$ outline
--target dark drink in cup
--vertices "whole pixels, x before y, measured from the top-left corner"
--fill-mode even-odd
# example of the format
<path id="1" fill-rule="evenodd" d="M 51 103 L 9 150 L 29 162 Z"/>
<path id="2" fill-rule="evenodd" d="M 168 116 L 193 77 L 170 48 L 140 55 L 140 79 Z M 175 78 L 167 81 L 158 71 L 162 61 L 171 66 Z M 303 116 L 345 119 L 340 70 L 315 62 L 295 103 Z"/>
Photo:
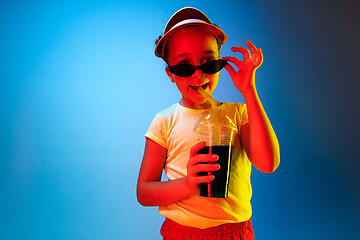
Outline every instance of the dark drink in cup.
<path id="1" fill-rule="evenodd" d="M 214 180 L 208 183 L 203 183 L 199 184 L 200 196 L 208 197 L 223 198 L 228 198 L 228 189 L 230 176 L 231 158 L 231 145 L 229 146 L 207 146 L 200 150 L 197 154 L 208 154 L 210 153 L 218 155 L 218 159 L 216 163 L 220 165 L 220 169 L 216 171 L 209 173 L 215 177 Z M 205 176 L 209 174 L 208 172 L 201 172 L 197 175 L 201 176 Z"/>

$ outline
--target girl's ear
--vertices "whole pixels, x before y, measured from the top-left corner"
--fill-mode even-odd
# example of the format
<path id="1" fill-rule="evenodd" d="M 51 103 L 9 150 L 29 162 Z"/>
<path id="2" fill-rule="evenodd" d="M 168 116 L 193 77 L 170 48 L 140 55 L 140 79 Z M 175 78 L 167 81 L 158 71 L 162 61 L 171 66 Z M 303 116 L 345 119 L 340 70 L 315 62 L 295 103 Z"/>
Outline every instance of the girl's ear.
<path id="1" fill-rule="evenodd" d="M 165 70 L 170 80 L 174 83 L 175 83 L 175 81 L 172 74 L 169 70 L 168 65 L 167 67 L 166 65 Z"/>

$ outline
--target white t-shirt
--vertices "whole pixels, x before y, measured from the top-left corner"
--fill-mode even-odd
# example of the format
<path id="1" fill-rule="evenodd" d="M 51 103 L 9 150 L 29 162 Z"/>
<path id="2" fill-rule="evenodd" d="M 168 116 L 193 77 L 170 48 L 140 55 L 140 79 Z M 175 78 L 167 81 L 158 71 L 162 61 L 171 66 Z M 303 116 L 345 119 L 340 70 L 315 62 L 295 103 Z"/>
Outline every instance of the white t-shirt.
<path id="1" fill-rule="evenodd" d="M 252 190 L 250 180 L 251 168 L 251 164 L 241 144 L 240 138 L 241 126 L 248 123 L 247 109 L 245 104 L 237 103 L 223 103 L 219 108 L 226 111 L 231 117 L 236 125 L 238 130 L 233 147 L 233 153 L 231 161 L 231 168 L 228 198 L 215 198 L 201 197 L 197 195 L 166 206 L 160 206 L 159 209 L 160 214 L 182 225 L 200 228 L 206 228 L 226 223 L 231 223 L 247 221 L 252 216 L 252 211 L 250 201 L 252 194 Z M 177 103 L 162 111 L 155 116 L 145 136 L 167 149 L 167 157 L 165 165 L 165 173 L 170 180 L 176 179 L 186 176 L 187 172 L 186 166 L 189 159 L 190 151 L 191 147 L 197 143 L 197 135 L 193 130 L 197 119 L 204 110 L 197 110 L 184 107 Z"/>

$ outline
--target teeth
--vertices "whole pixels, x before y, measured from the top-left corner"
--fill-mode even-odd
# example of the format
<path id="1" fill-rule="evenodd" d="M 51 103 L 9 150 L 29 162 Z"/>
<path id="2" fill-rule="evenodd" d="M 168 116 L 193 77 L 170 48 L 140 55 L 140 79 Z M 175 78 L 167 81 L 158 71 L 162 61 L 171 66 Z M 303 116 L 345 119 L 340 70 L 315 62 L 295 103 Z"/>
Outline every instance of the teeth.
<path id="1" fill-rule="evenodd" d="M 205 89 L 204 88 L 209 84 L 207 83 L 203 84 L 195 85 L 190 85 L 191 88 L 197 91 L 201 88 Z"/>
<path id="2" fill-rule="evenodd" d="M 208 84 L 209 83 L 204 83 L 206 84 L 195 85 L 191 85 L 191 87 L 197 87 L 195 88 L 199 87 L 202 87 Z"/>
<path id="3" fill-rule="evenodd" d="M 198 89 L 202 87 L 202 85 L 195 85 L 191 86 L 193 89 Z"/>

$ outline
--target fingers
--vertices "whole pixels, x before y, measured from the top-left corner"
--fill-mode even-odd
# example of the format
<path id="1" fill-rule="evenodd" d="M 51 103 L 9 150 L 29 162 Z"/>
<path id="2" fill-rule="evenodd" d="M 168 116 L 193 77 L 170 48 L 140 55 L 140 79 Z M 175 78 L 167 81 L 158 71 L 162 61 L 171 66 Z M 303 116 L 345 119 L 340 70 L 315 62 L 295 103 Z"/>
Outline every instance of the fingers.
<path id="1" fill-rule="evenodd" d="M 189 180 L 192 184 L 196 184 L 208 182 L 212 181 L 215 177 L 211 175 L 203 176 L 205 175 L 199 176 L 200 171 L 201 172 L 211 172 L 216 171 L 220 169 L 220 165 L 215 163 L 218 159 L 218 155 L 212 154 L 198 154 L 198 151 L 204 147 L 205 147 L 205 142 L 199 142 L 192 147 L 190 151 L 190 157 L 189 161 L 187 165 L 187 176 Z"/>
<path id="2" fill-rule="evenodd" d="M 198 151 L 206 146 L 205 142 L 203 141 L 194 145 L 190 150 L 190 158 L 188 164 L 188 168 L 191 168 L 196 165 L 200 163 L 213 162 L 217 161 L 218 160 L 218 156 L 214 154 L 198 154 Z"/>
<path id="3" fill-rule="evenodd" d="M 195 179 L 195 183 L 197 184 L 210 182 L 214 180 L 215 177 L 213 175 L 209 175 L 207 176 L 200 176 Z"/>
<path id="4" fill-rule="evenodd" d="M 212 172 L 217 171 L 220 169 L 220 165 L 218 164 L 209 164 L 201 163 L 203 164 L 198 164 L 192 167 L 194 168 L 191 169 L 191 173 L 188 173 L 188 177 L 192 177 L 192 178 L 193 183 L 200 184 L 198 183 L 203 183 L 212 181 L 214 178 L 214 176 L 210 174 L 212 174 Z"/>
<path id="5" fill-rule="evenodd" d="M 189 161 L 188 164 L 188 168 L 193 168 L 194 166 L 199 164 L 202 163 L 214 162 L 218 160 L 218 156 L 214 154 L 197 154 L 193 156 L 191 156 Z"/>
<path id="6" fill-rule="evenodd" d="M 248 40 L 247 39 L 246 44 L 250 49 L 253 54 L 256 53 L 257 53 L 257 48 L 253 45 L 255 44 L 253 44 Z"/>
<path id="7" fill-rule="evenodd" d="M 261 48 L 259 48 L 257 49 L 258 53 L 258 58 L 254 63 L 258 68 L 263 62 L 263 55 L 261 51 Z"/>
<path id="8" fill-rule="evenodd" d="M 230 64 L 226 64 L 228 65 L 225 65 L 224 69 L 225 67 L 225 69 L 229 74 L 231 78 L 236 74 L 236 71 Z"/>
<path id="9" fill-rule="evenodd" d="M 244 63 L 242 63 L 244 62 L 235 57 L 222 57 L 222 59 L 227 60 L 230 62 L 235 64 L 239 69 L 239 71 L 242 67 Z M 223 67 L 227 70 L 231 78 L 235 73 L 236 75 L 236 69 L 235 71 L 234 67 L 229 64 L 228 64 Z"/>
<path id="10" fill-rule="evenodd" d="M 250 49 L 250 51 L 246 48 L 240 46 L 236 47 L 232 47 L 231 50 L 234 52 L 239 52 L 243 54 L 244 60 L 251 59 L 252 62 L 256 64 L 254 65 L 258 65 L 260 66 L 263 60 L 263 58 L 262 53 L 260 47 L 258 50 L 252 42 L 248 40 L 247 42 L 246 40 L 246 44 Z M 237 65 L 236 62 L 232 62 L 236 65 Z M 229 60 L 225 58 L 224 58 L 222 59 Z M 251 55 L 250 53 L 251 50 Z"/>
<path id="11" fill-rule="evenodd" d="M 250 51 L 247 49 L 243 47 L 239 46 L 237 47 L 233 47 L 230 49 L 234 52 L 239 52 L 243 54 L 244 60 L 251 58 L 250 57 Z"/>
<path id="12" fill-rule="evenodd" d="M 191 158 L 196 155 L 199 150 L 205 147 L 206 144 L 205 141 L 201 141 L 203 142 L 198 142 L 198 143 L 191 147 L 190 152 L 190 158 Z"/>
<path id="13" fill-rule="evenodd" d="M 193 167 L 194 174 L 195 173 L 206 172 L 210 172 L 219 170 L 220 169 L 220 165 L 218 164 L 208 164 L 204 163 L 202 164 L 198 164 Z"/>
<path id="14" fill-rule="evenodd" d="M 253 44 L 248 40 L 246 43 L 247 45 L 250 49 L 252 53 L 252 55 L 251 59 L 254 63 L 254 65 L 258 67 L 259 66 L 262 64 L 263 60 L 263 56 L 260 48 L 257 49 L 254 45 L 255 44 Z"/>
<path id="15" fill-rule="evenodd" d="M 237 66 L 241 65 L 242 63 L 242 61 L 235 57 L 231 57 L 227 56 L 229 57 L 222 57 L 223 60 L 225 60 L 229 61 L 233 63 Z M 228 65 L 229 65 L 228 63 L 225 67 Z"/>

